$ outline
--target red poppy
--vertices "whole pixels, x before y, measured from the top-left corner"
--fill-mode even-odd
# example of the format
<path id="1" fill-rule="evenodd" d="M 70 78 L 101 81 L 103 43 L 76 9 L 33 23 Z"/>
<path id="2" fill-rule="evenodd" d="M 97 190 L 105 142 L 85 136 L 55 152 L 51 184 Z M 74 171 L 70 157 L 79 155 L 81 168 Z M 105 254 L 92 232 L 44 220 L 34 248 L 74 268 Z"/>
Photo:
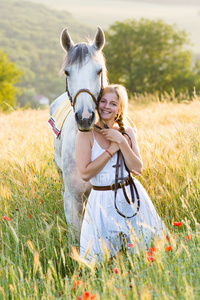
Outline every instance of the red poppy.
<path id="1" fill-rule="evenodd" d="M 151 262 L 153 262 L 154 261 L 153 254 L 152 252 L 148 252 L 147 255 L 147 260 Z"/>
<path id="2" fill-rule="evenodd" d="M 29 214 L 29 218 L 32 219 L 32 216 L 30 212 Z"/>
<path id="3" fill-rule="evenodd" d="M 169 243 L 169 237 L 170 236 L 166 235 L 166 238 Z"/>
<path id="4" fill-rule="evenodd" d="M 191 235 L 187 235 L 186 237 L 185 235 L 185 240 L 188 241 L 188 240 L 193 238 L 192 237 Z"/>
<path id="5" fill-rule="evenodd" d="M 170 251 L 171 251 L 172 247 L 171 246 L 167 246 L 165 249 L 165 250 Z"/>
<path id="6" fill-rule="evenodd" d="M 117 268 L 114 268 L 113 270 L 115 274 L 118 274 L 119 273 Z"/>
<path id="7" fill-rule="evenodd" d="M 153 252 L 157 252 L 159 250 L 155 247 L 153 247 L 149 249 L 151 250 L 149 251 Z"/>
<path id="8" fill-rule="evenodd" d="M 128 248 L 133 248 L 134 246 L 134 244 L 130 244 L 132 243 L 128 244 Z"/>
<path id="9" fill-rule="evenodd" d="M 181 227 L 182 226 L 182 222 L 173 222 L 173 225 L 176 226 Z"/>
<path id="10" fill-rule="evenodd" d="M 89 291 L 85 291 L 83 294 L 83 299 L 90 299 L 90 295 Z"/>
<path id="11" fill-rule="evenodd" d="M 79 280 L 76 280 L 74 283 L 74 290 L 75 290 L 80 287 L 81 284 L 83 284 L 83 282 Z"/>
<path id="12" fill-rule="evenodd" d="M 91 296 L 89 291 L 85 291 L 82 296 L 82 299 L 85 300 L 92 300 L 97 296 L 94 294 L 92 295 Z"/>
<path id="13" fill-rule="evenodd" d="M 7 216 L 4 216 L 4 221 L 12 221 L 12 219 Z"/>
<path id="14" fill-rule="evenodd" d="M 55 214 L 57 214 L 57 211 L 55 211 Z"/>
<path id="15" fill-rule="evenodd" d="M 82 297 L 80 296 L 77 297 L 78 300 L 82 300 Z"/>

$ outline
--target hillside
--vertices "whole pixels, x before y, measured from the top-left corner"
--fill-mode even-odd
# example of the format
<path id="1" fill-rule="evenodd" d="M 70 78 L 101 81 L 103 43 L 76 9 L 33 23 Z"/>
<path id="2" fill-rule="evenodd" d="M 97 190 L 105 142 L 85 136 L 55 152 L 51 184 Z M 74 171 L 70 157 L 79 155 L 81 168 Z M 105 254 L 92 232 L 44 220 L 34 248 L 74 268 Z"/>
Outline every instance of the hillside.
<path id="1" fill-rule="evenodd" d="M 99 25 L 104 29 L 106 29 L 116 21 L 123 21 L 127 19 L 134 19 L 138 20 L 141 18 L 146 18 L 151 20 L 160 19 L 171 25 L 176 24 L 180 30 L 185 30 L 190 38 L 193 45 L 191 50 L 198 55 L 200 47 L 200 37 L 199 33 L 200 23 L 200 0 L 100 0 L 58 0 L 57 1 L 51 0 L 27 0 L 30 1 L 39 2 L 59 10 L 66 10 L 72 14 L 76 19 L 84 23 L 95 27 Z"/>
<path id="2" fill-rule="evenodd" d="M 16 62 L 18 67 L 24 72 L 23 80 L 20 85 L 28 89 L 24 96 L 22 94 L 21 101 L 23 105 L 26 97 L 32 98 L 33 94 L 44 94 L 52 99 L 64 91 L 64 82 L 58 75 L 62 59 L 63 53 L 59 40 L 61 31 L 64 27 L 68 27 L 70 34 L 75 42 L 82 40 L 84 35 L 89 36 L 93 36 L 95 32 L 95 28 L 78 23 L 67 11 L 57 11 L 40 4 L 23 1 L 0 0 L 0 47 L 8 56 L 12 61 Z"/>

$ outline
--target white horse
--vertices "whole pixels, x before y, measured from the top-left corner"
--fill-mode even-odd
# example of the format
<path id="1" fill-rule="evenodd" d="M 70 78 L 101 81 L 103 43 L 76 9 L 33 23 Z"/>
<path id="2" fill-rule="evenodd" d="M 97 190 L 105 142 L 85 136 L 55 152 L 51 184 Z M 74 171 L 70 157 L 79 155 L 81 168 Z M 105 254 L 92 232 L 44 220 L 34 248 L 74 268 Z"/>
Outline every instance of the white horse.
<path id="1" fill-rule="evenodd" d="M 92 43 L 79 43 L 74 45 L 66 28 L 61 32 L 61 45 L 66 52 L 61 71 L 66 74 L 66 84 L 68 97 L 70 98 L 73 108 L 66 119 L 62 128 L 59 138 L 54 138 L 54 155 L 56 166 L 63 183 L 63 190 L 64 210 L 67 223 L 73 225 L 76 237 L 80 237 L 81 217 L 85 196 L 87 197 L 91 188 L 90 184 L 83 181 L 80 177 L 77 167 L 75 157 L 75 139 L 78 130 L 85 131 L 90 131 L 95 121 L 96 101 L 100 95 L 101 89 L 107 85 L 106 68 L 104 56 L 101 51 L 105 43 L 105 38 L 102 29 L 98 27 L 95 37 Z M 52 103 L 50 107 L 50 115 L 52 116 L 55 111 L 62 102 L 63 97 L 60 97 Z"/>

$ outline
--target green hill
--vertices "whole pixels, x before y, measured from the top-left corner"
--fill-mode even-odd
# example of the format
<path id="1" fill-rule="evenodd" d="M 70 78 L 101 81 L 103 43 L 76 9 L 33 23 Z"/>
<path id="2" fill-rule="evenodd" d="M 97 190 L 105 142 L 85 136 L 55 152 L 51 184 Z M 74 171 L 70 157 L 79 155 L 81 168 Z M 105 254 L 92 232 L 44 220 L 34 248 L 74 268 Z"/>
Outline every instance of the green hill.
<path id="1" fill-rule="evenodd" d="M 0 49 L 7 53 L 9 59 L 16 63 L 17 65 L 24 73 L 23 79 L 20 86 L 26 90 L 20 99 L 22 106 L 26 103 L 29 97 L 31 99 L 34 94 L 43 94 L 52 100 L 65 90 L 64 79 L 59 77 L 58 73 L 61 65 L 63 54 L 59 39 L 61 31 L 64 27 L 68 27 L 70 33 L 75 43 L 76 42 L 84 39 L 83 36 L 93 36 L 95 32 L 95 28 L 83 25 L 76 20 L 66 11 L 58 11 L 47 8 L 46 6 L 25 1 L 0 0 Z"/>

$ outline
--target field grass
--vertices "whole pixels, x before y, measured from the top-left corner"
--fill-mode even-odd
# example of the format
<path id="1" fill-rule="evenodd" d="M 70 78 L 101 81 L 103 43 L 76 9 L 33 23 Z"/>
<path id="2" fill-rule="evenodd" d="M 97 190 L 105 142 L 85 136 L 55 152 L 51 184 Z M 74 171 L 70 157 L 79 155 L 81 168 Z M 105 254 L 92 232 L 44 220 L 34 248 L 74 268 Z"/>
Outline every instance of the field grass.
<path id="1" fill-rule="evenodd" d="M 187 103 L 157 102 L 146 102 L 136 98 L 130 102 L 130 114 L 138 129 L 138 140 L 144 163 L 144 169 L 142 175 L 139 179 L 148 192 L 159 214 L 169 229 L 169 240 L 158 241 L 155 246 L 159 250 L 149 255 L 147 250 L 141 250 L 138 255 L 134 254 L 134 247 L 121 253 L 111 260 L 106 260 L 99 265 L 88 266 L 81 262 L 78 257 L 71 258 L 71 246 L 64 214 L 61 193 L 61 185 L 53 160 L 52 134 L 47 124 L 48 116 L 48 110 L 40 110 L 14 111 L 9 114 L 0 114 L 1 123 L 0 138 L 0 163 L 1 167 L 0 176 L 0 218 L 1 222 L 0 231 L 0 299 L 78 299 L 132 299 L 199 299 L 200 295 L 199 283 L 200 279 L 200 206 L 199 202 L 200 194 L 200 117 L 200 100 Z M 183 222 L 181 227 L 173 226 L 172 221 Z"/>

